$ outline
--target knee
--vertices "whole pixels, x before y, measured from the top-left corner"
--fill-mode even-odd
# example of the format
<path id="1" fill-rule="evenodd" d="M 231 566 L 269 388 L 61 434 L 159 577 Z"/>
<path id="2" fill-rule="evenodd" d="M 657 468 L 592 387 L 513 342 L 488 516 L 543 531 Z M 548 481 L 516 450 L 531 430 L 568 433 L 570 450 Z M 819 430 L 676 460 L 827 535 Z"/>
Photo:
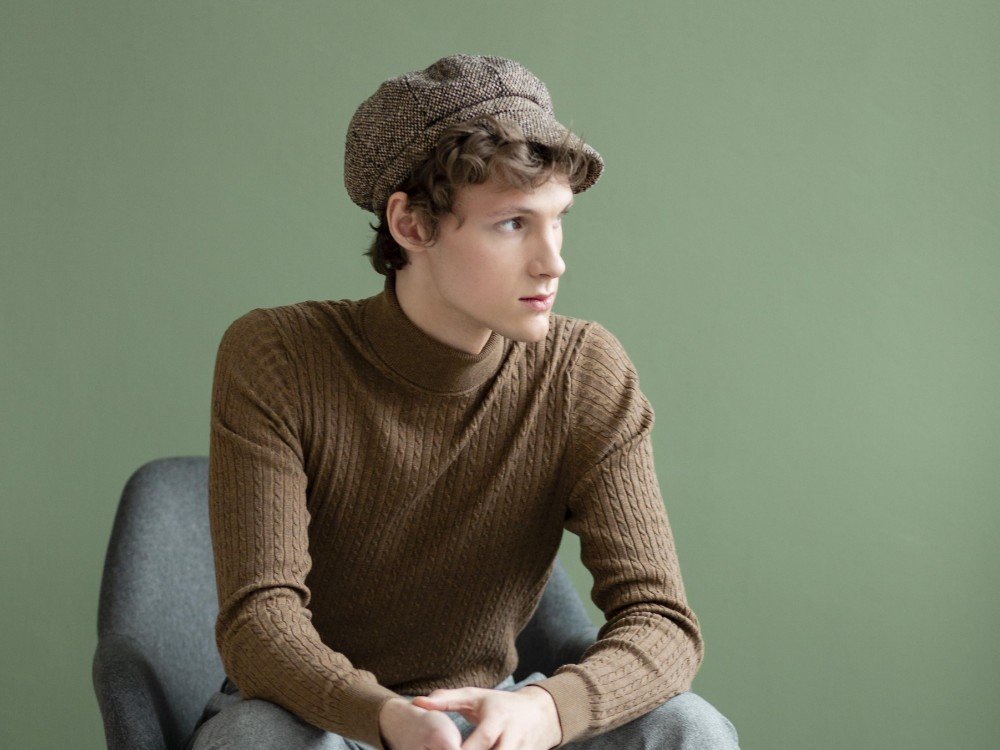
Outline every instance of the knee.
<path id="1" fill-rule="evenodd" d="M 686 750 L 738 750 L 738 734 L 733 724 L 710 703 L 693 692 L 688 691 L 675 696 L 652 711 L 648 716 L 664 738 L 663 748 Z"/>
<path id="2" fill-rule="evenodd" d="M 283 746 L 287 743 L 303 747 L 318 747 L 324 732 L 306 723 L 274 703 L 261 699 L 243 699 L 230 705 L 206 722 L 196 739 L 192 750 L 243 750 Z"/>

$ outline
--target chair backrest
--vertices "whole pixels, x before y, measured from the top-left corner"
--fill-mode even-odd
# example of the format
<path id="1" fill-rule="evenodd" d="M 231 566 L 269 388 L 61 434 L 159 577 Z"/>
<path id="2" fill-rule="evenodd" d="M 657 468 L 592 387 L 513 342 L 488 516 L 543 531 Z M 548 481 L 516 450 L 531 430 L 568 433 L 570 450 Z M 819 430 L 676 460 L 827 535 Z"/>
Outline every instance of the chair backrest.
<path id="1" fill-rule="evenodd" d="M 114 733 L 125 746 L 135 747 L 134 733 L 156 737 L 143 747 L 176 747 L 191 732 L 209 697 L 218 689 L 225 675 L 215 643 L 214 629 L 218 608 L 207 501 L 208 459 L 204 455 L 155 459 L 139 467 L 127 481 L 116 514 L 105 561 L 98 610 L 98 653 L 95 659 L 95 684 L 108 736 Z M 560 664 L 577 661 L 597 635 L 567 574 L 556 557 L 539 607 L 517 640 L 520 661 L 515 676 L 519 679 L 536 670 L 549 675 Z M 115 690 L 133 690 L 138 682 L 143 687 L 126 697 L 112 695 Z"/>
<path id="2" fill-rule="evenodd" d="M 209 696 L 219 688 L 225 673 L 214 641 L 214 622 L 218 609 L 207 502 L 208 459 L 204 455 L 156 459 L 139 467 L 127 481 L 116 514 L 105 561 L 98 610 L 98 640 L 130 641 L 134 651 L 143 657 L 162 696 L 158 710 L 167 712 L 159 720 L 167 737 L 183 737 L 194 726 Z"/>

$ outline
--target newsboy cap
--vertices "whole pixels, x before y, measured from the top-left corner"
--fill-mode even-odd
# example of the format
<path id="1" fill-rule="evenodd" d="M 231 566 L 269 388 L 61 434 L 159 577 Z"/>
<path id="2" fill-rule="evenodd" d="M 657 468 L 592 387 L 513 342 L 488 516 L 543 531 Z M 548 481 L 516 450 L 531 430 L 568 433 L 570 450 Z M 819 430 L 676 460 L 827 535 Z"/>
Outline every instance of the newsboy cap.
<path id="1" fill-rule="evenodd" d="M 346 137 L 344 175 L 345 186 L 353 202 L 362 208 L 376 214 L 386 206 L 389 196 L 416 165 L 428 156 L 440 136 L 449 126 L 487 114 L 514 121 L 520 126 L 528 140 L 553 146 L 569 132 L 570 143 L 591 157 L 586 180 L 573 192 L 581 192 L 594 184 L 603 170 L 603 161 L 599 153 L 555 119 L 550 95 L 544 83 L 519 63 L 502 57 L 459 53 L 441 58 L 425 69 L 409 72 L 385 81 L 357 109 L 350 122 Z"/>

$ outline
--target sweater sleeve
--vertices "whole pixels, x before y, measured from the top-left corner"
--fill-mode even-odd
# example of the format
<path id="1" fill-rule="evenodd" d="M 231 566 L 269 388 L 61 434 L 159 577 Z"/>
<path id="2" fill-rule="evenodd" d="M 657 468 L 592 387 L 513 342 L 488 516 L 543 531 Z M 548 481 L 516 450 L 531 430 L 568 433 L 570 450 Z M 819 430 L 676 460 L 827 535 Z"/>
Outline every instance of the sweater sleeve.
<path id="1" fill-rule="evenodd" d="M 217 353 L 212 390 L 209 459 L 209 512 L 219 605 L 216 627 L 216 642 L 224 668 L 246 698 L 262 698 L 280 706 L 319 728 L 384 749 L 377 719 L 382 705 L 397 694 L 378 683 L 373 673 L 354 667 L 345 655 L 325 646 L 311 622 L 310 590 L 304 581 L 311 568 L 307 531 L 310 517 L 306 502 L 307 479 L 300 436 L 302 408 L 294 374 L 280 334 L 266 308 L 257 308 L 236 319 L 224 332 Z"/>
<path id="2" fill-rule="evenodd" d="M 579 663 L 563 665 L 549 677 L 534 684 L 547 690 L 553 697 L 562 728 L 560 745 L 604 733 L 642 715 L 689 688 L 703 657 L 704 645 L 696 615 L 688 606 L 671 531 L 654 468 L 651 435 L 654 413 L 648 400 L 641 391 L 635 367 L 614 335 L 597 323 L 591 321 L 570 371 L 571 438 L 562 467 L 569 490 L 564 527 L 581 538 L 581 560 L 595 578 L 590 597 L 607 618 L 595 642 L 583 655 Z"/>

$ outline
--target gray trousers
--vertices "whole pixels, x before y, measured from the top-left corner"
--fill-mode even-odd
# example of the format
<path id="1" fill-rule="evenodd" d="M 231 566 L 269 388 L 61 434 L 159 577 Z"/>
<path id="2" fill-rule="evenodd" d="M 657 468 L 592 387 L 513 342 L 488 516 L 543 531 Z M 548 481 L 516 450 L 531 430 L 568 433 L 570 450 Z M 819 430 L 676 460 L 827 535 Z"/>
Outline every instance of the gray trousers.
<path id="1" fill-rule="evenodd" d="M 274 703 L 261 699 L 245 699 L 228 677 L 220 691 L 211 697 L 184 750 L 218 750 L 233 748 L 244 750 L 268 750 L 273 748 L 303 750 L 374 750 L 368 744 L 325 731 L 308 723 Z M 738 750 L 738 735 L 732 723 L 708 702 L 692 692 L 684 692 L 632 721 L 599 735 L 559 746 L 572 750 Z M 536 672 L 517 683 L 511 674 L 494 689 L 514 691 L 524 685 L 546 678 L 541 672 Z M 476 728 L 457 712 L 445 712 L 457 725 L 464 741 Z"/>

